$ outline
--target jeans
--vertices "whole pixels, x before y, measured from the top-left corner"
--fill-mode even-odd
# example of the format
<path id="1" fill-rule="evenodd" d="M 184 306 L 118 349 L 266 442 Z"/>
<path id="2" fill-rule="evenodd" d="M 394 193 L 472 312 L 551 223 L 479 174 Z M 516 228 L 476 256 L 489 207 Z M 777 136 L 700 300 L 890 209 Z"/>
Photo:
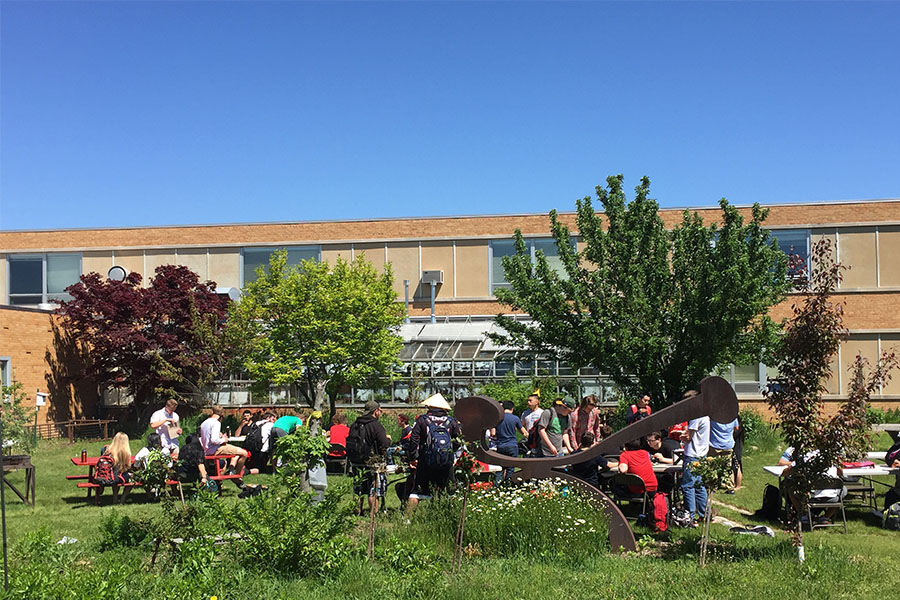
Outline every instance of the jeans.
<path id="1" fill-rule="evenodd" d="M 496 452 L 500 454 L 512 457 L 518 457 L 518 446 L 511 446 L 500 446 L 496 448 Z M 514 467 L 507 467 L 496 474 L 496 483 L 499 483 L 504 480 L 509 478 L 513 473 L 515 469 Z"/>
<path id="2" fill-rule="evenodd" d="M 701 480 L 693 475 L 690 470 L 690 463 L 701 460 L 706 457 L 692 457 L 685 455 L 683 458 L 683 468 L 681 485 L 687 509 L 693 518 L 704 518 L 707 501 L 707 493 L 706 488 L 702 486 L 695 488 L 695 484 Z"/>

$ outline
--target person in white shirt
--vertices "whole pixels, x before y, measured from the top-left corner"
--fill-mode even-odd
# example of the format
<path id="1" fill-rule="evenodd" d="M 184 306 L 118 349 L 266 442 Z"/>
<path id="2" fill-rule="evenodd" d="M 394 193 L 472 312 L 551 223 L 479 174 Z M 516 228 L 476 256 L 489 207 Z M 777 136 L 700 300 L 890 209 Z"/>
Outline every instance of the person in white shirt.
<path id="1" fill-rule="evenodd" d="M 178 436 L 183 432 L 179 425 L 180 418 L 176 411 L 178 404 L 177 398 L 171 397 L 166 402 L 165 406 L 152 414 L 150 421 L 150 427 L 154 428 L 156 432 L 160 437 L 162 447 L 168 449 L 173 456 L 177 458 L 179 446 Z"/>
<path id="2" fill-rule="evenodd" d="M 160 450 L 167 458 L 170 454 L 170 451 L 168 447 L 162 447 L 159 434 L 153 433 L 148 435 L 147 441 L 147 445 L 140 450 L 134 457 L 133 462 L 135 469 L 140 470 L 146 468 L 146 461 L 152 450 Z M 168 464 L 171 466 L 171 459 Z"/>
<path id="3" fill-rule="evenodd" d="M 708 416 L 690 420 L 688 424 L 688 429 L 682 434 L 681 439 L 685 443 L 683 457 L 682 490 L 686 506 L 694 520 L 694 526 L 698 526 L 695 520 L 704 518 L 707 504 L 707 490 L 702 485 L 695 487 L 697 479 L 691 472 L 690 467 L 692 463 L 704 459 L 709 452 L 710 420 Z M 693 390 L 685 393 L 683 400 L 699 393 Z"/>
<path id="4" fill-rule="evenodd" d="M 249 453 L 244 449 L 228 443 L 228 436 L 222 433 L 220 419 L 224 416 L 225 412 L 221 406 L 215 405 L 212 409 L 212 414 L 200 426 L 201 443 L 207 456 L 214 455 L 233 455 L 228 474 L 243 474 L 243 469 Z"/>

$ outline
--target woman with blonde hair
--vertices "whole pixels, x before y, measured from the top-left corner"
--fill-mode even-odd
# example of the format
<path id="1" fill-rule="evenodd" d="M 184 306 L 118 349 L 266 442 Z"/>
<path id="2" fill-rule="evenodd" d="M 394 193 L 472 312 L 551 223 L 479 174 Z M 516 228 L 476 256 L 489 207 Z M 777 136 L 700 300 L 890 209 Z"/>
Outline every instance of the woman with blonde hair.
<path id="1" fill-rule="evenodd" d="M 101 457 L 106 456 L 112 459 L 113 465 L 113 480 L 116 486 L 130 482 L 131 478 L 132 458 L 129 439 L 126 433 L 118 432 L 114 437 L 111 443 L 105 446 L 101 450 Z M 123 502 L 131 488 L 125 485 L 122 497 Z M 118 488 L 113 486 L 113 490 L 114 502 L 117 495 Z M 97 495 L 101 494 L 103 487 L 96 490 Z"/>

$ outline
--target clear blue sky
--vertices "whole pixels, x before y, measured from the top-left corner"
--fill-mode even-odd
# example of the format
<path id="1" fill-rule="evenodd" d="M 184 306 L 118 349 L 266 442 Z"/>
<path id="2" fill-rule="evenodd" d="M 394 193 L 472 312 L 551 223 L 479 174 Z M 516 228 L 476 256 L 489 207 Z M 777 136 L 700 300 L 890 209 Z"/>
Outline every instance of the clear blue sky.
<path id="1" fill-rule="evenodd" d="M 610 174 L 624 173 L 630 190 L 645 173 L 651 178 L 653 195 L 665 206 L 709 206 L 724 196 L 736 204 L 900 197 L 900 3 L 559 3 L 3 2 L 0 8 L 0 229 L 13 229 L 327 219 L 570 210 Z"/>

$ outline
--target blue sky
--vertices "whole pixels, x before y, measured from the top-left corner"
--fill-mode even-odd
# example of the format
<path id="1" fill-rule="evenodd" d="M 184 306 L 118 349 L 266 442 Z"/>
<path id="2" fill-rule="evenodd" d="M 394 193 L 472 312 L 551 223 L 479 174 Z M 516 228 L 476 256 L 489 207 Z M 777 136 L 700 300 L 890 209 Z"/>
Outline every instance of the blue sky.
<path id="1" fill-rule="evenodd" d="M 535 212 L 570 209 L 609 175 L 624 172 L 629 189 L 645 174 L 662 206 L 709 206 L 724 196 L 736 204 L 900 197 L 900 64 L 896 42 L 900 3 L 558 3 L 6 2 L 0 6 L 0 229 L 20 229 Z"/>

